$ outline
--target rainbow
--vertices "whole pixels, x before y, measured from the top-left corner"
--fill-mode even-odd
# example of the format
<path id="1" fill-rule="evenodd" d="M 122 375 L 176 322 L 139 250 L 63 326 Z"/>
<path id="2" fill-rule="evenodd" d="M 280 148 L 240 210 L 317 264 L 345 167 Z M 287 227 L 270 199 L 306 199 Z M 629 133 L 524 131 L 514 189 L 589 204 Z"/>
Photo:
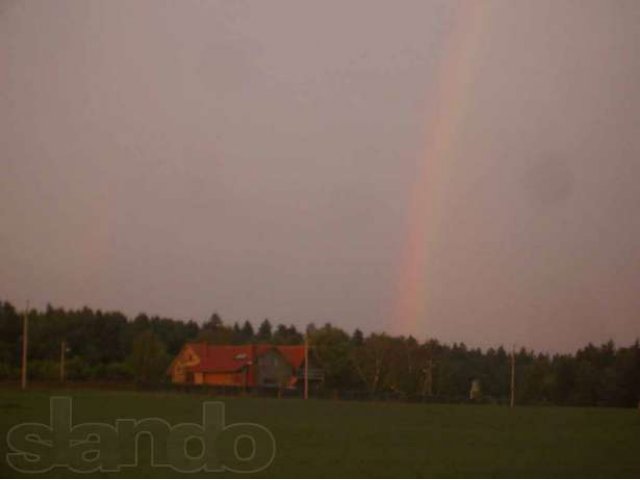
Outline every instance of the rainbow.
<path id="1" fill-rule="evenodd" d="M 397 276 L 395 302 L 388 329 L 397 334 L 415 333 L 424 330 L 419 327 L 427 320 L 428 293 L 426 287 L 426 274 L 429 260 L 428 253 L 430 245 L 435 245 L 445 212 L 444 197 L 446 186 L 451 180 L 456 137 L 463 126 L 474 74 L 477 69 L 482 32 L 486 29 L 488 6 L 484 0 L 463 0 L 457 8 L 452 25 L 446 36 L 437 72 L 435 87 L 432 91 L 431 111 L 428 115 L 425 150 L 419 161 L 411 190 L 408 208 L 406 241 L 400 259 L 400 270 Z"/>

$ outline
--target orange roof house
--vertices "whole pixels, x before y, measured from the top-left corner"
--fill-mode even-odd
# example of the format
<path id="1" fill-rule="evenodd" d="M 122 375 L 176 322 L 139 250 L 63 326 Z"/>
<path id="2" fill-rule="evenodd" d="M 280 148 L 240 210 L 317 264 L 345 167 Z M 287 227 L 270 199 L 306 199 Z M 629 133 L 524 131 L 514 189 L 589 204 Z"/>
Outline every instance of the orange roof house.
<path id="1" fill-rule="evenodd" d="M 244 387 L 295 387 L 297 380 L 303 376 L 298 374 L 304 366 L 304 345 L 211 345 L 204 343 L 187 343 L 169 366 L 168 372 L 173 383 L 180 384 Z"/>

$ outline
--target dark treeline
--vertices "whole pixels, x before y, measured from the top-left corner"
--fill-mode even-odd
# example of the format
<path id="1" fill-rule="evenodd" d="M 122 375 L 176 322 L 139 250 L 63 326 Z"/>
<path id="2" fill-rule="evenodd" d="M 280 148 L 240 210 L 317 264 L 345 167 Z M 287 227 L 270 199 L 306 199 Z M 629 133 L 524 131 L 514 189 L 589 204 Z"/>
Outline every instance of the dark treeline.
<path id="1" fill-rule="evenodd" d="M 140 314 L 131 320 L 121 313 L 88 309 L 68 310 L 48 306 L 44 312 L 29 310 L 29 379 L 54 381 L 59 378 L 59 365 L 62 341 L 66 346 L 65 379 L 77 381 L 167 382 L 165 372 L 171 360 L 187 341 L 201 341 L 216 344 L 268 343 L 281 344 L 301 344 L 305 336 L 293 326 L 273 325 L 267 318 L 255 328 L 251 322 L 227 324 L 215 313 L 203 324 Z M 325 371 L 325 380 L 319 393 L 356 398 L 394 398 L 411 400 L 426 399 L 449 401 L 461 401 L 469 398 L 471 384 L 475 381 L 480 390 L 474 395 L 483 402 L 505 402 L 508 395 L 510 380 L 510 353 L 501 347 L 485 350 L 469 348 L 462 344 L 446 345 L 432 339 L 421 342 L 412 337 L 396 337 L 375 333 L 365 335 L 357 329 L 351 334 L 329 323 L 321 327 L 310 324 L 307 329 L 313 362 Z M 603 406 L 636 406 L 640 398 L 640 345 L 637 339 L 630 347 L 616 347 L 611 341 L 599 346 L 589 345 L 572 354 L 539 354 L 523 349 L 516 353 L 516 401 L 522 404 L 594 405 Z M 20 374 L 22 329 L 22 315 L 9 302 L 0 302 L 0 379 L 16 380 Z"/>

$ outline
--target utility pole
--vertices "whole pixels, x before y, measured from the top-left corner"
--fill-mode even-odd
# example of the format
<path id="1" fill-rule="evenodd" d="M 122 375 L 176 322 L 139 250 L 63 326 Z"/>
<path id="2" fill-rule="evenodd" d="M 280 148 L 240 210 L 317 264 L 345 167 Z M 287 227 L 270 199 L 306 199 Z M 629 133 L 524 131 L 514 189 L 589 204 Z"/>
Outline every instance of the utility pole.
<path id="1" fill-rule="evenodd" d="M 65 356 L 67 348 L 66 347 L 66 342 L 64 339 L 61 343 L 60 364 L 60 381 L 63 382 L 65 381 Z"/>
<path id="2" fill-rule="evenodd" d="M 26 389 L 27 383 L 27 361 L 28 357 L 27 353 L 28 347 L 28 321 L 29 305 L 29 301 L 27 301 L 26 306 L 23 317 L 23 327 L 22 350 L 22 366 L 21 385 L 22 389 Z"/>
<path id="3" fill-rule="evenodd" d="M 304 352 L 305 356 L 304 379 L 304 399 L 307 400 L 308 398 L 308 357 L 308 334 L 309 333 L 305 334 L 305 345 Z"/>
<path id="4" fill-rule="evenodd" d="M 510 406 L 512 409 L 515 405 L 515 344 L 512 348 L 511 357 L 511 382 L 510 393 L 511 391 L 510 400 Z"/>

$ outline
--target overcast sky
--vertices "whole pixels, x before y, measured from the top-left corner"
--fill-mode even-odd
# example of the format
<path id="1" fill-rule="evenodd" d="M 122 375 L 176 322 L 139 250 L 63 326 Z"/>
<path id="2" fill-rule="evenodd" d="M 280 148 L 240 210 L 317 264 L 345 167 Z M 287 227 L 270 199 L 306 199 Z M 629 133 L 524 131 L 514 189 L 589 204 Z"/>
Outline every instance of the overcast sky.
<path id="1" fill-rule="evenodd" d="M 27 298 L 36 306 L 83 307 L 205 320 L 215 310 L 227 321 L 262 320 L 296 324 L 333 322 L 347 330 L 382 331 L 480 346 L 516 344 L 543 350 L 566 350 L 611 338 L 626 345 L 640 335 L 640 11 L 639 1 L 353 1 L 156 2 L 142 1 L 0 1 L 0 297 L 22 309 Z M 407 291 L 419 305 L 415 318 L 402 318 L 401 298 Z M 407 276 L 404 272 L 414 260 L 421 275 Z M 433 148 L 445 134 L 448 148 Z"/>

